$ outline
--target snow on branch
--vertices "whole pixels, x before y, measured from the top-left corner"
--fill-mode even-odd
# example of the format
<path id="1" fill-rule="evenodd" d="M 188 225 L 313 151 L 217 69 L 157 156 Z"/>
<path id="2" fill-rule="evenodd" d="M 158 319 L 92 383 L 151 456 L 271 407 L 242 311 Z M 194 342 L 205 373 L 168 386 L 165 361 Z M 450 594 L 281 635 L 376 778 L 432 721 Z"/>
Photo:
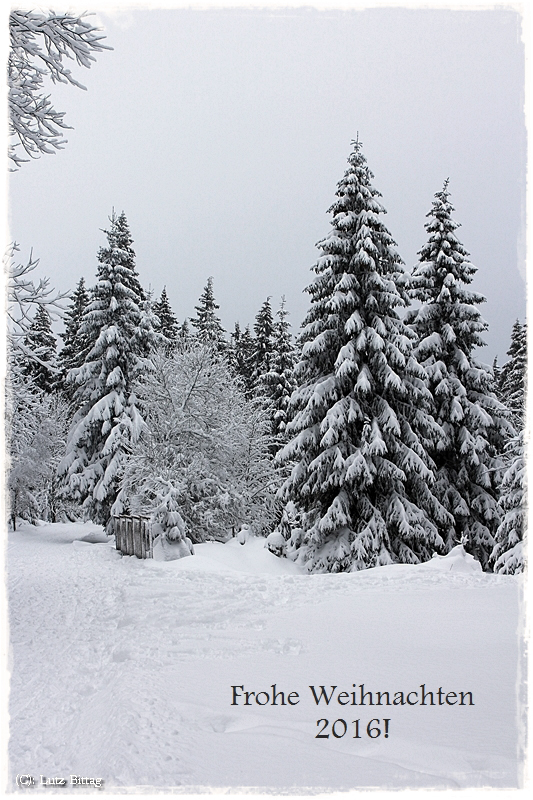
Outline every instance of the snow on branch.
<path id="1" fill-rule="evenodd" d="M 43 93 L 43 77 L 48 76 L 53 82 L 68 83 L 82 89 L 87 89 L 74 78 L 64 61 L 69 58 L 87 69 L 96 60 L 93 52 L 114 49 L 101 42 L 105 37 L 100 28 L 87 21 L 87 12 L 80 15 L 48 13 L 44 14 L 34 11 L 12 10 L 9 15 L 10 45 L 8 68 L 10 135 L 19 141 L 9 146 L 9 156 L 17 168 L 28 159 L 21 156 L 15 148 L 21 145 L 26 154 L 35 159 L 42 153 L 52 153 L 66 142 L 60 130 L 71 127 L 64 122 L 64 113 L 55 110 L 48 95 Z"/>

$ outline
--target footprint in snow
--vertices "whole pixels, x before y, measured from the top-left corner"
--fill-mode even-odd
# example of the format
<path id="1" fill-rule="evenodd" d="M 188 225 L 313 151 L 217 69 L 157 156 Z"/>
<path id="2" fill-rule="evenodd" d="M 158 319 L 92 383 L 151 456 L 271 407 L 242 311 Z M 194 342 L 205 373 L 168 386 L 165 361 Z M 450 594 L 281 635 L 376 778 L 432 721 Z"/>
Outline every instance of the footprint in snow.
<path id="1" fill-rule="evenodd" d="M 266 640 L 262 642 L 263 648 L 265 650 L 280 654 L 297 655 L 301 653 L 303 646 L 301 642 L 297 640 L 291 639 L 282 640 L 281 638 L 276 640 Z"/>
<path id="2" fill-rule="evenodd" d="M 209 725 L 212 729 L 214 731 L 218 733 L 222 733 L 226 731 L 228 727 L 233 721 L 233 717 L 221 715 L 221 716 L 210 718 Z"/>
<path id="3" fill-rule="evenodd" d="M 84 687 L 78 688 L 78 694 L 79 694 L 86 697 L 89 696 L 97 691 L 95 687 L 89 685 Z"/>
<path id="4" fill-rule="evenodd" d="M 135 619 L 132 617 L 125 617 L 123 618 L 117 622 L 117 628 L 119 628 L 131 625 L 135 623 Z"/>
<path id="5" fill-rule="evenodd" d="M 132 654 L 127 650 L 118 650 L 112 653 L 112 660 L 116 662 L 123 662 L 130 659 Z"/>

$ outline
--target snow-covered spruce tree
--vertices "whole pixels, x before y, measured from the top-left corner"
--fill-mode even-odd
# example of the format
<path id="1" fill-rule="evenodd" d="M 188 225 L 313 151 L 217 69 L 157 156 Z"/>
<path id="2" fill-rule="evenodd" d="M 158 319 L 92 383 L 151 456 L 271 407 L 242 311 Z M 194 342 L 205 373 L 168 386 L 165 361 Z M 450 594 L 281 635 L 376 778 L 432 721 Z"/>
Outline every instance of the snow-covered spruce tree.
<path id="1" fill-rule="evenodd" d="M 146 425 L 128 460 L 123 481 L 123 491 L 132 509 L 154 515 L 170 540 L 188 535 L 194 543 L 210 539 L 227 539 L 234 527 L 246 522 L 260 532 L 271 524 L 275 476 L 269 451 L 268 421 L 258 403 L 248 402 L 230 367 L 212 345 L 193 342 L 178 346 L 170 357 L 161 351 L 154 356 L 154 371 L 141 377 L 135 391 L 146 407 Z M 183 528 L 173 522 L 177 513 L 184 522 Z"/>
<path id="2" fill-rule="evenodd" d="M 30 378 L 35 386 L 44 392 L 50 393 L 56 386 L 58 378 L 58 371 L 56 347 L 56 340 L 51 327 L 51 318 L 45 306 L 38 306 L 35 316 L 24 340 L 24 344 L 27 354 L 24 359 L 22 370 L 24 375 Z"/>
<path id="3" fill-rule="evenodd" d="M 192 336 L 190 331 L 189 320 L 188 318 L 185 318 L 178 331 L 178 339 L 181 344 L 190 341 Z"/>
<path id="4" fill-rule="evenodd" d="M 60 131 L 70 127 L 64 123 L 64 112 L 56 112 L 44 88 L 43 77 L 48 76 L 52 82 L 69 84 L 85 89 L 73 76 L 66 64 L 67 60 L 74 61 L 80 66 L 89 68 L 95 60 L 93 53 L 112 48 L 102 43 L 104 37 L 99 28 L 86 21 L 87 14 L 75 15 L 69 14 L 43 13 L 14 9 L 9 14 L 10 49 L 8 59 L 9 113 L 10 117 L 9 132 L 12 139 L 8 153 L 17 168 L 26 160 L 20 152 L 22 146 L 23 153 L 36 158 L 42 153 L 52 153 L 66 142 Z"/>
<path id="5" fill-rule="evenodd" d="M 150 370 L 152 365 L 147 355 L 156 335 L 143 324 L 142 304 L 146 301 L 135 268 L 135 256 L 126 217 L 123 213 L 117 217 L 113 214 L 107 231 L 108 247 L 101 248 L 98 255 L 98 279 L 79 331 L 91 344 L 83 364 L 69 371 L 68 381 L 75 386 L 74 401 L 77 407 L 69 435 L 66 455 L 60 467 L 71 496 L 82 503 L 86 513 L 93 521 L 107 525 L 113 513 L 121 513 L 123 506 L 119 496 L 119 487 L 127 454 L 137 439 L 143 425 L 142 412 L 132 386 L 137 376 Z"/>
<path id="6" fill-rule="evenodd" d="M 272 362 L 273 348 L 274 323 L 270 301 L 268 296 L 256 316 L 254 327 L 255 336 L 252 379 L 255 391 L 258 396 L 269 395 L 265 385 L 265 375 L 270 371 Z"/>
<path id="7" fill-rule="evenodd" d="M 525 404 L 525 386 L 527 371 L 527 324 L 521 324 L 518 320 L 514 323 L 511 335 L 511 344 L 507 354 L 510 358 L 501 368 L 498 382 L 499 396 L 502 401 L 511 411 L 514 425 L 517 430 L 522 430 L 524 422 Z"/>
<path id="8" fill-rule="evenodd" d="M 251 334 L 249 325 L 242 331 L 238 322 L 236 322 L 231 337 L 231 341 L 228 355 L 229 360 L 235 371 L 242 381 L 245 391 L 246 396 L 249 400 L 253 395 L 254 380 L 253 382 L 254 359 L 255 347 L 253 338 Z"/>
<path id="9" fill-rule="evenodd" d="M 458 224 L 452 218 L 453 207 L 449 201 L 448 180 L 436 195 L 425 227 L 430 238 L 419 254 L 419 261 L 413 270 L 410 292 L 412 299 L 420 303 L 418 310 L 410 310 L 407 319 L 418 337 L 416 356 L 427 372 L 429 390 L 433 400 L 433 415 L 441 430 L 441 437 L 429 450 L 435 465 L 436 482 L 434 490 L 439 500 L 453 518 L 453 525 L 441 529 L 447 552 L 462 539 L 469 552 L 477 558 L 486 570 L 494 542 L 494 536 L 500 520 L 496 488 L 501 477 L 501 452 L 512 430 L 506 410 L 495 396 L 493 375 L 489 368 L 477 362 L 474 357 L 475 348 L 485 345 L 481 334 L 488 328 L 476 306 L 484 301 L 484 297 L 465 288 L 471 282 L 476 269 L 469 261 L 467 252 L 455 235 Z"/>
<path id="10" fill-rule="evenodd" d="M 72 296 L 70 305 L 66 310 L 63 318 L 65 329 L 60 335 L 64 343 L 58 357 L 63 392 L 70 398 L 72 394 L 72 384 L 66 385 L 66 377 L 70 369 L 81 366 L 87 353 L 88 341 L 80 335 L 80 328 L 84 313 L 89 303 L 90 297 L 85 285 L 85 281 L 82 276 Z"/>
<path id="11" fill-rule="evenodd" d="M 518 434 L 510 440 L 506 449 L 506 459 L 507 469 L 500 486 L 500 496 L 499 503 L 503 517 L 495 536 L 495 544 L 490 560 L 495 572 L 510 574 L 522 572 L 524 568 L 524 543 L 526 528 L 526 470 L 524 448 L 525 397 L 527 370 L 527 326 L 516 321 L 513 327 L 511 338 L 511 345 L 508 351 L 510 358 L 502 368 L 499 381 L 500 397 L 511 411 L 513 422 Z"/>
<path id="12" fill-rule="evenodd" d="M 294 375 L 294 370 L 296 358 L 295 350 L 290 331 L 290 324 L 287 319 L 288 313 L 285 306 L 285 297 L 282 297 L 281 306 L 277 313 L 278 318 L 274 326 L 271 365 L 270 371 L 265 375 L 264 384 L 270 400 L 273 432 L 277 451 L 286 439 L 285 432 L 288 420 L 288 409 L 290 397 L 296 386 Z"/>
<path id="13" fill-rule="evenodd" d="M 191 323 L 196 329 L 196 336 L 199 342 L 206 343 L 210 343 L 220 352 L 224 352 L 227 347 L 225 332 L 216 313 L 219 307 L 214 298 L 213 285 L 213 277 L 209 277 L 206 285 L 199 299 L 199 303 L 195 308 L 197 314 L 196 318 L 191 318 Z"/>
<path id="14" fill-rule="evenodd" d="M 509 442 L 507 455 L 510 463 L 501 483 L 499 504 L 502 512 L 502 519 L 495 535 L 495 544 L 490 557 L 490 562 L 495 572 L 506 574 L 514 574 L 523 572 L 525 560 L 524 542 L 526 529 L 527 512 L 525 486 L 526 476 L 526 467 L 524 455 L 524 434 L 521 432 Z"/>
<path id="15" fill-rule="evenodd" d="M 180 327 L 177 319 L 174 314 L 170 305 L 165 287 L 164 286 L 159 300 L 152 305 L 152 309 L 158 320 L 155 329 L 163 335 L 169 341 L 167 346 L 171 351 L 175 346 L 178 338 Z"/>
<path id="16" fill-rule="evenodd" d="M 146 359 L 148 363 L 155 347 L 160 348 L 168 348 L 170 342 L 163 333 L 158 330 L 159 317 L 155 314 L 151 295 L 148 294 L 139 301 L 140 320 L 132 341 L 132 348 L 140 357 Z"/>
<path id="17" fill-rule="evenodd" d="M 294 503 L 293 512 L 301 516 L 302 527 L 296 528 L 287 551 L 313 571 L 353 571 L 393 562 L 414 563 L 428 559 L 443 546 L 434 520 L 441 522 L 448 517 L 431 493 L 433 474 L 426 453 L 427 439 L 438 434 L 435 425 L 425 409 L 430 398 L 424 383 L 425 373 L 411 353 L 413 334 L 398 314 L 408 301 L 398 282 L 404 271 L 390 234 L 380 218 L 384 211 L 361 148 L 361 142 L 355 141 L 344 178 L 338 183 L 336 202 L 331 206 L 333 230 L 318 246 L 323 253 L 314 268 L 317 275 L 310 287 L 311 304 L 301 335 L 303 350 L 296 372 L 298 387 L 291 401 L 292 418 L 286 429 L 291 439 L 279 455 L 280 460 L 294 464 L 280 494 L 283 500 Z"/>

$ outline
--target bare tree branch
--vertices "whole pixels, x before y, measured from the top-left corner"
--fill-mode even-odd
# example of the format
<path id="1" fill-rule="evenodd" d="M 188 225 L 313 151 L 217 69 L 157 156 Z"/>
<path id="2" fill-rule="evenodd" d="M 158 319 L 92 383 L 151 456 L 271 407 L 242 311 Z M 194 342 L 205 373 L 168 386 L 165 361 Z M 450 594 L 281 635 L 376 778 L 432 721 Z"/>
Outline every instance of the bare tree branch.
<path id="1" fill-rule="evenodd" d="M 23 342 L 38 306 L 45 306 L 50 316 L 62 316 L 64 308 L 62 301 L 70 296 L 68 292 L 58 292 L 51 286 L 48 278 L 44 277 L 35 282 L 32 275 L 39 263 L 39 259 L 34 259 L 31 251 L 27 264 L 16 263 L 15 255 L 20 249 L 15 241 L 8 248 L 4 256 L 4 265 L 7 275 L 7 315 L 11 345 L 24 352 L 25 348 Z"/>

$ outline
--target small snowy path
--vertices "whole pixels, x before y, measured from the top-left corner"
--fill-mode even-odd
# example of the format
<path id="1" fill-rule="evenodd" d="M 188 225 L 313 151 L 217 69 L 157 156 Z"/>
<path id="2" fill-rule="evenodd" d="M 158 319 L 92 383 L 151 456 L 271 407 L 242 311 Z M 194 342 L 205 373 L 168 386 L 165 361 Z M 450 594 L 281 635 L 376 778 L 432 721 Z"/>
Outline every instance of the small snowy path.
<path id="1" fill-rule="evenodd" d="M 108 791 L 122 787 L 239 787 L 338 789 L 359 787 L 404 788 L 515 787 L 519 784 L 517 685 L 519 654 L 520 580 L 444 569 L 445 565 L 395 566 L 348 575 L 304 575 L 291 563 L 274 558 L 258 541 L 202 544 L 194 557 L 174 562 L 144 561 L 120 556 L 110 544 L 80 542 L 96 526 L 59 524 L 25 528 L 10 535 L 8 549 L 11 655 L 11 726 L 10 757 L 12 773 L 67 777 L 72 774 L 103 778 Z M 337 685 L 342 692 L 364 683 L 366 691 L 417 692 L 424 683 L 427 690 L 473 691 L 475 706 L 315 706 L 308 686 Z M 243 685 L 246 691 L 269 691 L 274 682 L 280 692 L 298 691 L 301 702 L 294 706 L 231 706 L 232 685 Z M 390 718 L 389 737 L 351 739 L 354 719 L 365 725 L 373 718 Z M 317 739 L 319 718 L 346 719 L 350 731 L 341 738 Z"/>

